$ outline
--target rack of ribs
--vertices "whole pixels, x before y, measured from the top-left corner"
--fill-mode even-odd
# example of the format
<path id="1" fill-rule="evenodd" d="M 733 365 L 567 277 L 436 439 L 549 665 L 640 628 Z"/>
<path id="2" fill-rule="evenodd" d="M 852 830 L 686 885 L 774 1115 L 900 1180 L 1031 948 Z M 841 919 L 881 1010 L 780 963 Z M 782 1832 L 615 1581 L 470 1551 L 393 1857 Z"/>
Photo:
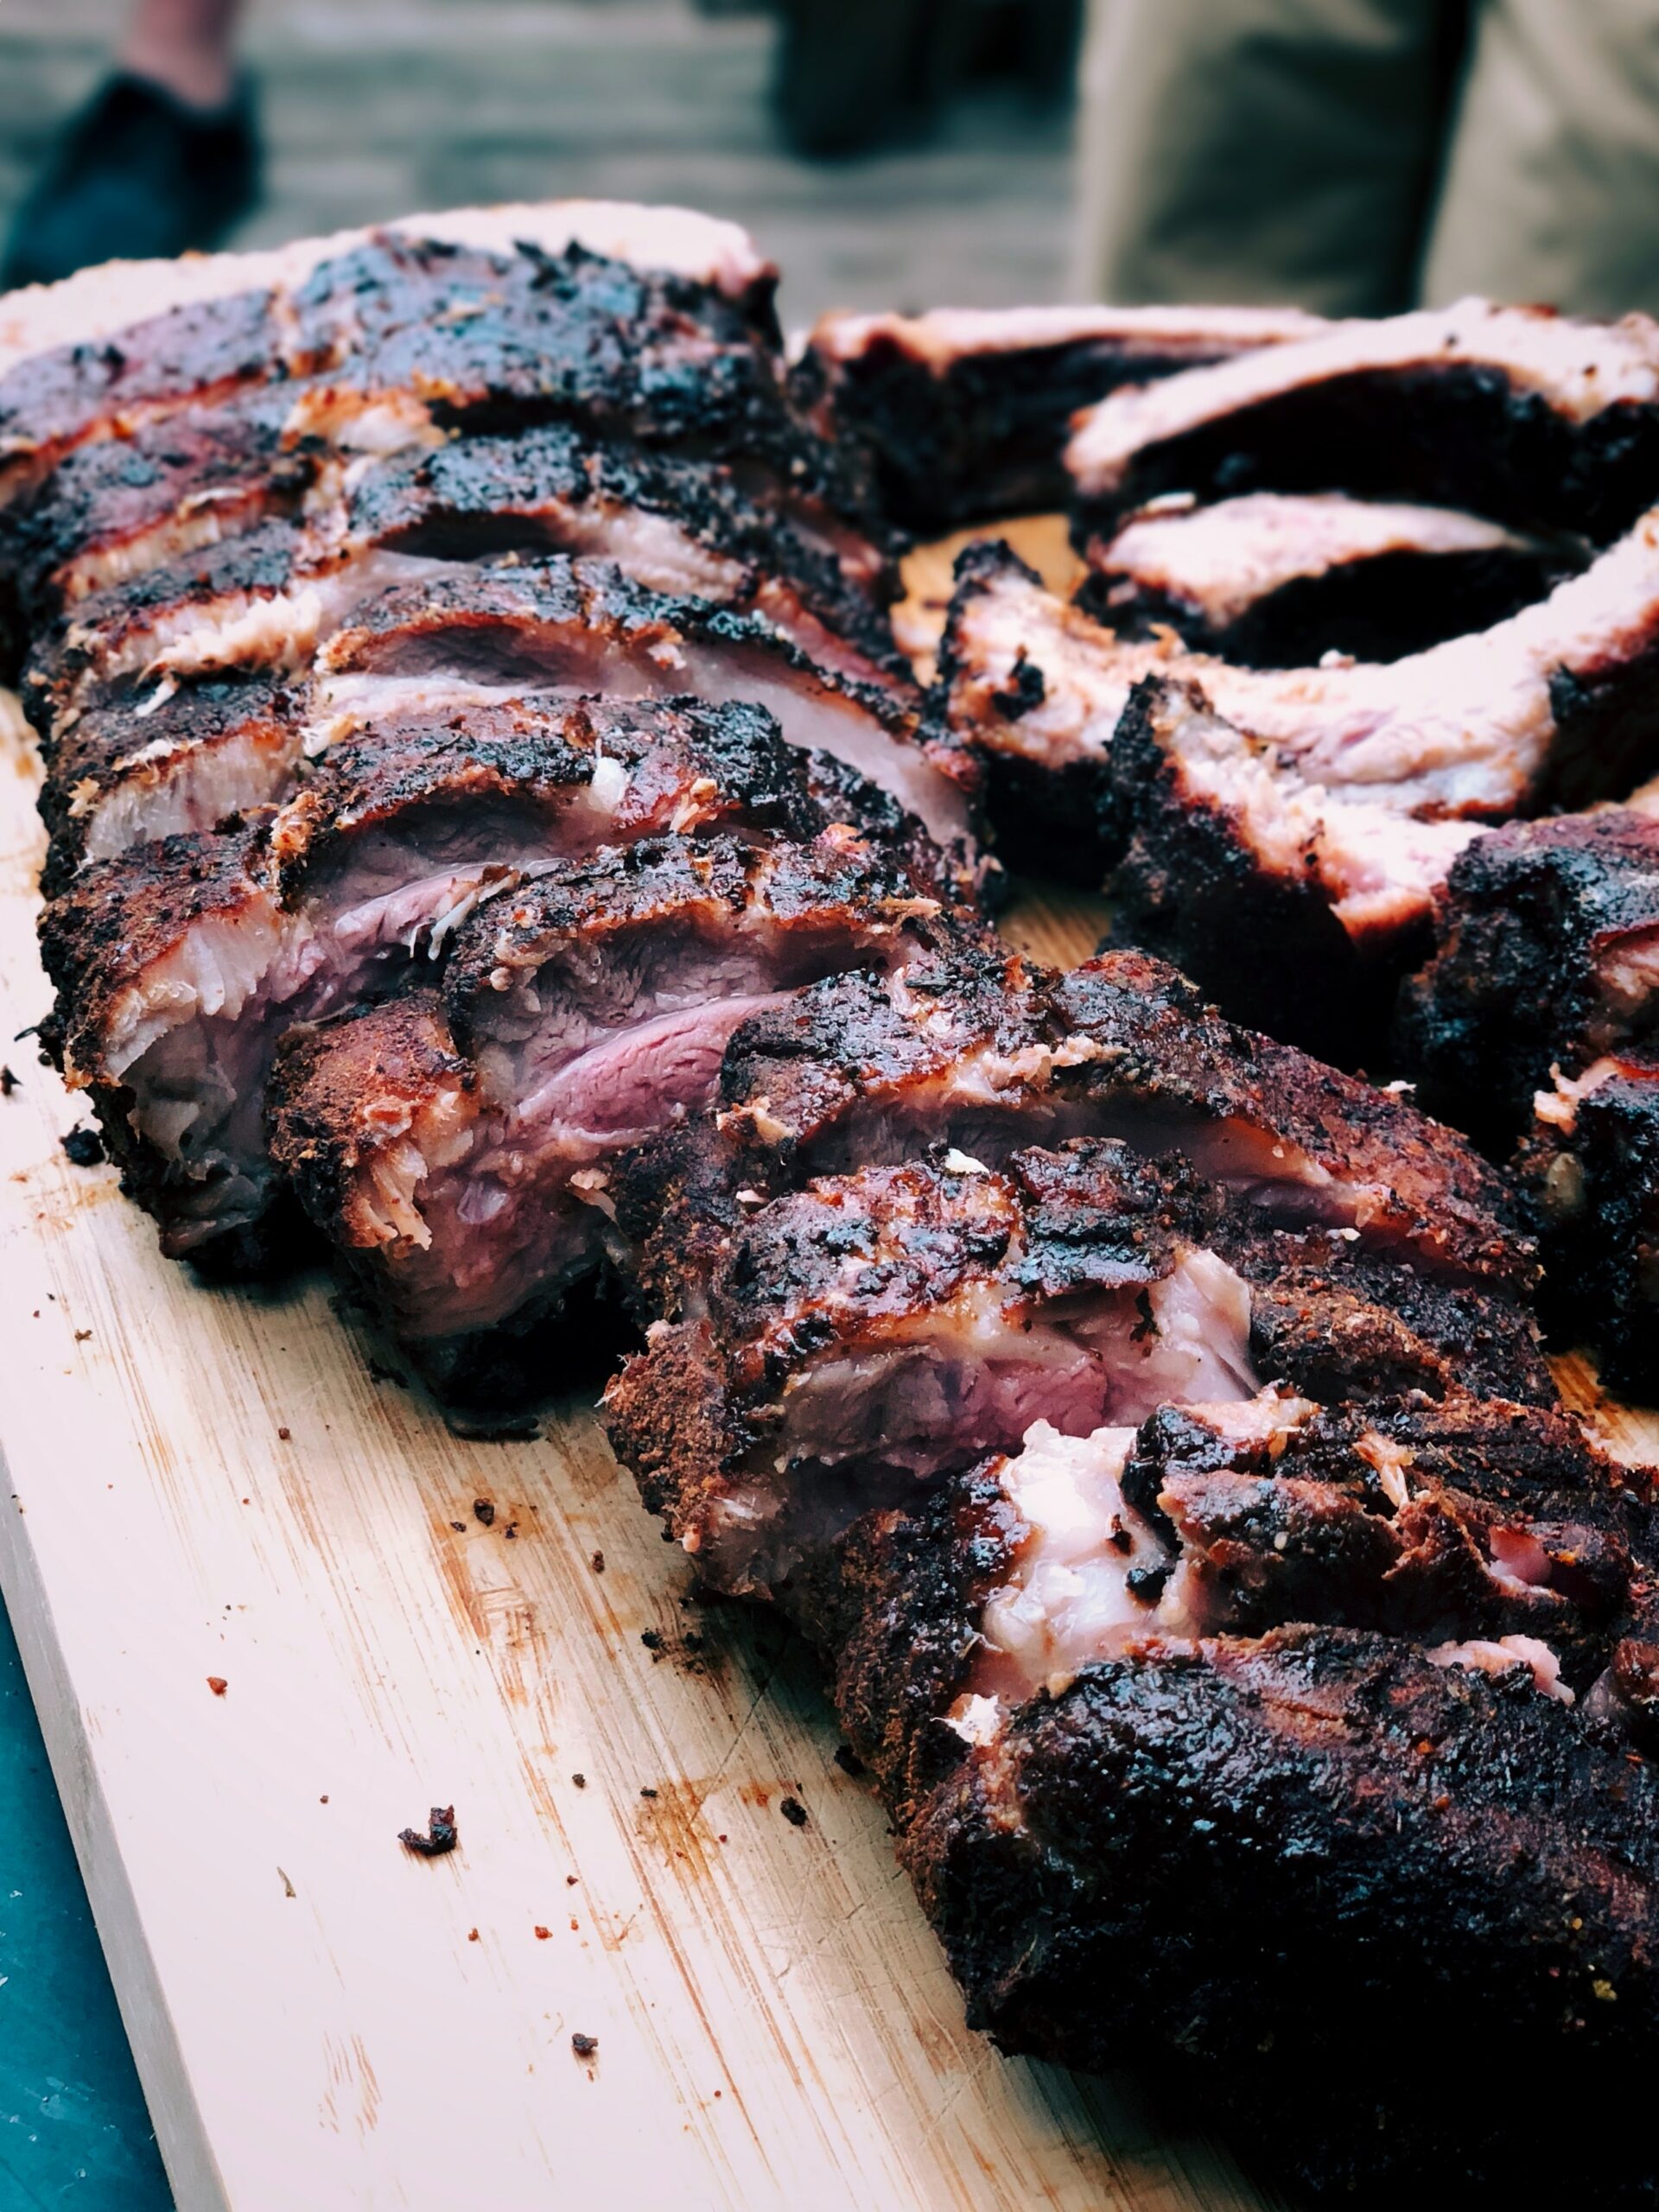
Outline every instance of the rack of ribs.
<path id="1" fill-rule="evenodd" d="M 1656 2169 L 1642 2120 L 1655 2052 L 1659 1630 L 1650 1478 L 1610 1461 L 1561 1407 L 1540 1336 L 1540 1255 L 1634 1370 L 1656 1249 L 1651 826 L 1630 811 L 1491 824 L 1622 793 L 1659 750 L 1652 326 L 1587 327 L 1484 307 L 1379 327 L 1207 309 L 833 320 L 786 365 L 766 266 L 740 232 L 681 213 L 585 206 L 415 223 L 251 257 L 125 274 L 0 305 L 0 626 L 46 761 L 43 953 L 58 998 L 43 1034 L 171 1255 L 231 1272 L 320 1249 L 458 1423 L 505 1423 L 573 1377 L 573 1341 L 596 1315 L 616 1448 L 709 1589 L 783 1608 L 811 1641 L 977 2020 L 1005 2047 L 1092 2067 L 1149 2053 L 1305 2182 L 1646 2199 Z M 999 546 L 964 556 L 936 690 L 917 687 L 890 628 L 900 530 L 1050 495 L 1066 414 L 1088 401 L 1071 450 L 1089 579 L 1067 604 Z M 1022 844 L 1113 878 L 1120 944 L 1065 975 L 1013 954 L 988 922 L 998 861 Z M 1440 932 L 1397 1033 L 1440 1103 L 1521 1141 L 1519 1184 L 1410 1099 L 1308 1057 L 1298 1039 L 1369 1054 L 1400 976 Z M 1485 2094 L 1425 2094 L 1421 2025 L 1433 2005 Z M 1516 2127 L 1513 2084 L 1539 2075 L 1594 2126 Z"/>

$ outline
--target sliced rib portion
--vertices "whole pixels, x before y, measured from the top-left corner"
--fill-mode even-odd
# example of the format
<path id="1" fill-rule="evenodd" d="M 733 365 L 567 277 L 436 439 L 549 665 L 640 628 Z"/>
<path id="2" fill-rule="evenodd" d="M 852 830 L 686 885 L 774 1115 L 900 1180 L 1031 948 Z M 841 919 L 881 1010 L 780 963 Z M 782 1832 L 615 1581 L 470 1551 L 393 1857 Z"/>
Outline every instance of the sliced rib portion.
<path id="1" fill-rule="evenodd" d="M 715 1588 L 750 1592 L 784 1579 L 802 1553 L 870 1506 L 905 1500 L 925 1481 L 1013 1446 L 1039 1418 L 1081 1434 L 1109 1420 L 1137 1421 L 1166 1397 L 1243 1398 L 1255 1394 L 1248 1286 L 1211 1246 L 1218 1201 L 1179 1163 L 1152 1164 L 1116 1142 L 1084 1142 L 1011 1154 L 998 1171 L 952 1158 L 823 1178 L 760 1206 L 684 1284 L 678 1319 L 653 1325 L 648 1350 L 630 1361 L 606 1391 L 607 1421 L 620 1455 Z"/>
<path id="2" fill-rule="evenodd" d="M 158 567 L 79 601 L 37 632 L 23 675 L 22 695 L 30 720 L 48 736 L 91 707 L 108 704 L 111 692 L 132 693 L 140 709 L 161 686 L 240 671 L 295 675 L 308 668 L 318 648 L 368 598 L 399 584 L 416 585 L 447 575 L 448 566 L 374 549 L 342 547 L 326 528 L 270 518 L 237 537 Z"/>
<path id="3" fill-rule="evenodd" d="M 1658 1793 L 1651 1768 L 1548 1688 L 1549 1649 L 1531 1638 L 1472 1642 L 1456 1660 L 1401 1637 L 1315 1624 L 1287 1625 L 1259 1638 L 1144 1637 L 1004 1715 L 971 1707 L 956 1719 L 976 1738 L 950 1757 L 938 1732 L 901 1824 L 901 1850 L 969 1999 L 969 2018 L 1006 2048 L 1096 2069 L 1161 2055 L 1181 2087 L 1219 2105 L 1270 2166 L 1332 2198 L 1433 2190 L 1454 2171 L 1473 2201 L 1516 2202 L 1591 2187 L 1600 2202 L 1641 2203 L 1653 2158 L 1638 2112 L 1659 2039 L 1652 1958 L 1659 1924 Z M 1453 2013 L 1470 2040 L 1466 2094 L 1450 2100 L 1424 2094 L 1422 2023 Z M 1599 2120 L 1592 2131 L 1518 2128 L 1502 2085 L 1533 2077 Z M 925 1651 L 942 1656 L 948 1628 L 928 1620 Z M 924 1630 L 909 1609 L 893 1627 Z"/>
<path id="4" fill-rule="evenodd" d="M 1659 326 L 1643 315 L 1605 326 L 1473 299 L 1379 322 L 1342 321 L 1307 339 L 1105 398 L 1078 426 L 1067 452 L 1084 536 L 1166 492 L 1191 492 L 1204 499 L 1255 491 L 1339 491 L 1455 505 L 1522 528 L 1574 531 L 1605 543 L 1659 499 Z"/>
<path id="5" fill-rule="evenodd" d="M 643 586 L 668 593 L 685 593 L 762 613 L 820 661 L 857 677 L 908 679 L 882 610 L 898 588 L 888 545 L 869 541 L 855 549 L 843 530 L 835 546 L 823 543 L 820 514 L 796 500 L 745 490 L 733 468 L 594 438 L 564 425 L 547 425 L 511 435 L 462 437 L 431 449 L 416 448 L 353 471 L 343 526 L 346 543 L 451 561 L 468 561 L 510 551 L 559 550 L 610 558 Z"/>
<path id="6" fill-rule="evenodd" d="M 152 686 L 117 685 L 99 704 L 67 721 L 60 734 L 43 744 L 48 772 L 39 803 L 50 837 L 41 887 L 49 898 L 64 889 L 83 863 L 112 858 L 135 844 L 215 826 L 228 816 L 276 803 L 289 791 L 301 759 L 301 704 L 283 683 L 262 677 L 232 677 L 158 691 Z"/>
<path id="7" fill-rule="evenodd" d="M 293 433 L 320 432 L 369 448 L 406 435 L 410 425 L 504 408 L 541 417 L 575 415 L 661 438 L 779 439 L 786 425 L 770 274 L 751 257 L 745 278 L 727 258 L 713 282 L 588 248 L 579 212 L 571 221 L 526 225 L 522 244 L 508 234 L 480 246 L 388 231 L 361 234 L 320 260 L 301 248 L 273 270 L 276 283 L 194 298 L 91 343 L 70 343 L 25 354 L 0 379 L 0 491 L 26 489 L 79 443 L 264 384 L 294 383 Z M 653 226 L 645 219 L 617 243 L 650 256 Z"/>
<path id="8" fill-rule="evenodd" d="M 772 1196 L 806 1177 L 914 1159 L 937 1145 L 992 1166 L 1021 1146 L 1089 1136 L 1120 1139 L 1153 1157 L 1177 1149 L 1269 1228 L 1319 1234 L 1335 1251 L 1403 1259 L 1419 1274 L 1523 1294 L 1534 1265 L 1504 1182 L 1467 1144 L 1405 1102 L 1223 1020 L 1188 982 L 1160 962 L 1135 952 L 1111 952 L 1064 976 L 995 950 L 955 949 L 880 982 L 853 976 L 816 987 L 736 1033 L 722 1067 L 716 1116 L 632 1163 L 618 1192 L 624 1227 L 643 1246 L 666 1224 L 663 1281 L 645 1255 L 646 1294 L 664 1308 L 699 1217 L 728 1229 L 741 1219 L 745 1192 Z"/>
<path id="9" fill-rule="evenodd" d="M 1433 899 L 1482 825 L 1393 807 L 1389 792 L 1310 780 L 1299 759 L 1213 715 L 1198 687 L 1149 677 L 1132 692 L 1106 762 L 1102 814 L 1109 849 L 1119 855 L 1109 878 L 1114 933 L 1176 962 L 1236 1017 L 1341 1063 L 1376 1065 L 1385 1050 L 1398 982 L 1427 947 Z"/>
<path id="10" fill-rule="evenodd" d="M 1538 1090 L 1515 1165 L 1532 1199 L 1548 1262 L 1548 1310 L 1565 1344 L 1588 1344 L 1599 1353 L 1603 1385 L 1649 1403 L 1659 1402 L 1659 1058 L 1650 1046 L 1599 1057 L 1576 1075 L 1561 1072 Z"/>
<path id="11" fill-rule="evenodd" d="M 703 599 L 650 593 L 612 563 L 553 556 L 464 571 L 372 602 L 321 652 L 318 734 L 325 742 L 336 718 L 378 711 L 385 679 L 423 681 L 440 675 L 487 687 L 554 686 L 620 696 L 657 696 L 693 690 L 708 701 L 752 700 L 772 712 L 790 743 L 830 751 L 887 791 L 945 848 L 968 851 L 975 786 L 971 759 L 959 745 L 920 729 L 917 709 L 896 693 L 819 667 L 766 617 L 727 611 Z"/>
<path id="12" fill-rule="evenodd" d="M 843 1728 L 881 1786 L 905 1861 L 969 1996 L 971 2018 L 1009 2049 L 1095 2068 L 1145 2062 L 1149 2046 L 1300 2181 L 1338 2191 L 1459 2172 L 1494 2201 L 1545 2171 L 1569 2194 L 1586 2146 L 1517 2133 L 1497 2087 L 1538 2063 L 1592 2104 L 1611 2075 L 1629 2100 L 1592 2152 L 1599 2190 L 1651 2170 L 1637 2088 L 1655 2054 L 1659 1873 L 1651 1766 L 1653 1515 L 1650 1484 L 1611 1463 L 1560 1415 L 1455 1395 L 1321 1409 L 1273 1388 L 1070 1434 L 1039 1419 L 1013 1451 L 965 1467 L 855 1485 L 810 1456 L 766 1472 L 768 1516 L 712 1465 L 737 1440 L 732 1379 L 752 1380 L 753 1358 L 718 1363 L 726 1400 L 699 1392 L 695 1354 L 664 1335 L 612 1394 L 624 1445 L 662 1441 L 645 1487 L 672 1527 L 698 1539 L 698 1574 L 765 1584 L 822 1652 Z M 1422 2097 L 1419 2031 L 1427 2007 L 1452 2004 L 1477 2026 L 1475 2109 Z M 736 1342 L 754 1343 L 756 1306 L 786 1315 L 806 1306 L 821 1272 L 798 1235 L 772 1275 L 742 1286 Z M 903 1246 L 857 1340 L 893 1362 L 929 1273 Z M 841 1308 L 774 1364 L 792 1380 L 844 1355 Z M 1339 2040 L 1345 2061 L 1310 2122 L 1306 2085 Z M 867 1251 L 853 1224 L 837 1287 L 855 1298 Z M 667 1448 L 662 1394 L 682 1392 L 678 1452 Z M 788 1395 L 761 1408 L 778 1441 L 789 1440 Z"/>
<path id="13" fill-rule="evenodd" d="M 1473 842 L 1452 867 L 1436 901 L 1433 957 L 1402 992 L 1399 1037 L 1402 1059 L 1440 1110 L 1495 1143 L 1510 1141 L 1530 1116 L 1533 1094 L 1550 1084 L 1552 1067 L 1575 1077 L 1604 1055 L 1642 1049 L 1659 1031 L 1659 817 L 1625 808 L 1503 827 Z"/>
<path id="14" fill-rule="evenodd" d="M 292 445 L 283 435 L 289 396 L 259 390 L 215 406 L 191 407 L 160 422 L 138 423 L 127 435 L 94 440 L 67 454 L 33 494 L 0 506 L 0 586 L 11 599 L 18 628 L 41 628 L 65 607 L 235 537 L 274 515 L 295 515 L 326 499 L 335 488 L 336 474 L 315 441 Z"/>
<path id="15" fill-rule="evenodd" d="M 1421 817 L 1499 817 L 1560 800 L 1573 803 L 1625 791 L 1651 762 L 1659 735 L 1653 674 L 1659 663 L 1659 512 L 1545 599 L 1491 629 L 1386 665 L 1345 664 L 1275 671 L 1244 670 L 1162 643 L 1123 643 L 1079 609 L 1056 600 L 1005 547 L 977 548 L 963 558 L 942 658 L 950 729 L 984 750 L 1007 806 L 1025 807 L 1040 824 L 1076 823 L 1098 785 L 1132 687 L 1150 674 L 1198 683 L 1214 713 L 1272 752 L 1278 765 L 1334 798 Z"/>
<path id="16" fill-rule="evenodd" d="M 888 511 L 908 529 L 939 532 L 983 518 L 1061 505 L 1068 490 L 1062 454 L 1071 416 L 1122 385 L 1144 384 L 1184 369 L 1313 334 L 1325 326 L 1298 311 L 1250 308 L 1063 307 L 993 311 L 940 309 L 919 315 L 830 314 L 816 324 L 795 373 L 796 390 L 827 435 L 868 446 Z"/>
<path id="17" fill-rule="evenodd" d="M 1388 663 L 1509 618 L 1583 564 L 1571 546 L 1522 537 L 1479 518 L 1445 508 L 1355 499 L 1341 494 L 1257 493 L 1204 506 L 1180 494 L 1131 516 L 1114 534 L 1089 543 L 1090 576 L 1077 596 L 1125 638 L 1152 637 L 1160 626 L 1173 629 L 1189 647 L 1247 667 L 1306 667 L 1332 652 L 1371 663 Z"/>
<path id="18" fill-rule="evenodd" d="M 651 839 L 558 866 L 479 907 L 450 937 L 440 988 L 289 1035 L 274 1073 L 270 1114 L 273 1154 L 311 1217 L 348 1257 L 391 1328 L 442 1376 L 464 1385 L 473 1355 L 467 1337 L 509 1324 L 520 1332 L 599 1264 L 607 1248 L 612 1160 L 708 1103 L 731 1030 L 803 982 L 859 964 L 889 967 L 918 950 L 938 913 L 892 857 L 839 827 L 804 845 L 715 837 Z"/>
<path id="19" fill-rule="evenodd" d="M 170 839 L 87 868 L 45 915 L 42 950 L 60 995 L 55 1025 L 70 1081 L 88 1086 L 132 1192 L 162 1220 L 163 1248 L 176 1254 L 252 1230 L 272 1195 L 261 1122 L 265 1071 L 287 1027 L 395 988 L 435 957 L 474 904 L 515 887 L 524 871 L 652 834 L 723 822 L 769 836 L 779 827 L 887 826 L 889 809 L 833 761 L 817 762 L 783 745 L 769 719 L 754 709 L 556 700 L 504 705 L 409 726 L 385 724 L 340 748 L 320 778 L 283 810 L 237 830 Z"/>

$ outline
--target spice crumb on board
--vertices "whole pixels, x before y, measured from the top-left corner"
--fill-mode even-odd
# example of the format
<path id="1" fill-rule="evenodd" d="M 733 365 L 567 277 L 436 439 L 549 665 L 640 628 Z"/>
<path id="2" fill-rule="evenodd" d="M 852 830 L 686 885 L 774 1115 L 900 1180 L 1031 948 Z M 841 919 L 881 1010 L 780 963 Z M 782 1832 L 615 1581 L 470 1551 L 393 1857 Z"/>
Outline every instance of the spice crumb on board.
<path id="1" fill-rule="evenodd" d="M 80 1166 L 90 1166 L 102 1162 L 105 1156 L 103 1139 L 99 1131 L 90 1125 L 80 1125 L 66 1133 L 61 1140 L 62 1150 L 72 1163 Z"/>
<path id="2" fill-rule="evenodd" d="M 784 1796 L 780 1802 L 779 1809 L 785 1819 L 796 1827 L 803 1827 L 808 1824 L 809 1815 L 805 1808 L 792 1796 Z"/>
<path id="3" fill-rule="evenodd" d="M 428 1832 L 423 1834 L 409 1827 L 399 1832 L 398 1840 L 411 1853 L 426 1857 L 443 1855 L 454 1850 L 459 1843 L 454 1806 L 445 1808 L 433 1807 L 429 1810 Z"/>
<path id="4" fill-rule="evenodd" d="M 476 1926 L 468 1930 L 467 1940 L 470 1942 L 478 1942 L 480 1939 L 480 1931 Z"/>
<path id="5" fill-rule="evenodd" d="M 549 1927 L 538 1923 L 534 1926 L 534 1934 L 537 1940 L 541 1941 L 550 1940 L 551 1931 Z"/>
<path id="6" fill-rule="evenodd" d="M 586 1789 L 586 1778 L 584 1774 L 578 1772 L 572 1775 L 571 1779 L 574 1786 L 578 1789 Z"/>
<path id="7" fill-rule="evenodd" d="M 288 1426 L 279 1426 L 276 1431 L 276 1434 L 279 1440 L 285 1441 L 291 1440 L 291 1432 Z"/>
<path id="8" fill-rule="evenodd" d="M 215 1697 L 225 1697 L 228 1687 L 227 1679 L 213 1675 L 206 1678 L 208 1688 Z"/>
<path id="9" fill-rule="evenodd" d="M 577 1885 L 579 1878 L 575 1874 L 569 1874 L 565 1877 L 567 1886 L 574 1886 Z"/>
<path id="10" fill-rule="evenodd" d="M 464 1533 L 466 1524 L 460 1521 L 451 1521 L 448 1525 L 452 1531 L 455 1533 Z"/>
<path id="11" fill-rule="evenodd" d="M 573 2052 L 579 2057 L 591 2056 L 596 2052 L 598 2046 L 598 2037 L 581 2031 L 574 2031 L 570 2039 Z"/>
<path id="12" fill-rule="evenodd" d="M 75 1343 L 82 1343 L 91 1338 L 94 1332 L 90 1328 L 74 1330 L 73 1335 Z"/>
<path id="13" fill-rule="evenodd" d="M 593 1572 L 597 1574 L 605 1573 L 605 1556 L 602 1550 L 596 1550 L 591 1555 L 590 1565 Z"/>
<path id="14" fill-rule="evenodd" d="M 0 1065 L 0 1096 L 10 1096 L 20 1085 L 20 1081 L 10 1065 Z"/>
<path id="15" fill-rule="evenodd" d="M 658 1797 L 658 1792 L 654 1787 L 642 1786 L 639 1794 L 642 1799 L 654 1800 Z"/>

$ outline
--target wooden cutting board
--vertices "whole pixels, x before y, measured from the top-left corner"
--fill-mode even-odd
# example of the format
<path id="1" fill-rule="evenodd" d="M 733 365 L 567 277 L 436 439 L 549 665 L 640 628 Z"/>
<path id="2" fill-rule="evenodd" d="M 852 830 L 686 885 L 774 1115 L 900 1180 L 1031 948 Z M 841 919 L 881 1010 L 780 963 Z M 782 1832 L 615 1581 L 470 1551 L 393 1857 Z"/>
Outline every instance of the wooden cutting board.
<path id="1" fill-rule="evenodd" d="M 71 1166 L 60 1138 L 86 1115 L 17 1033 L 47 1010 L 33 937 L 40 846 L 31 749 L 9 706 L 0 726 L 0 1048 L 20 1079 L 0 1113 L 0 1575 L 180 2212 L 550 2212 L 550 2208 L 897 2208 L 1236 2212 L 1263 2203 L 1209 2138 L 1170 2131 L 1138 2084 L 1004 2060 L 971 2033 L 867 1787 L 836 1764 L 836 1733 L 802 1650 L 768 1621 L 692 1603 L 688 1565 L 643 1513 L 578 1395 L 529 1443 L 461 1441 L 417 1394 L 373 1371 L 320 1275 L 265 1292 L 206 1288 L 156 1255 L 149 1223 L 120 1198 L 113 1169 Z M 1052 959 L 1086 954 L 1101 921 L 1094 903 L 1026 898 L 1010 931 Z M 432 1861 L 406 1853 L 397 1832 L 454 1803 L 461 1847 Z M 1659 1432 L 1629 1424 L 1624 1442 L 1659 1450 Z"/>

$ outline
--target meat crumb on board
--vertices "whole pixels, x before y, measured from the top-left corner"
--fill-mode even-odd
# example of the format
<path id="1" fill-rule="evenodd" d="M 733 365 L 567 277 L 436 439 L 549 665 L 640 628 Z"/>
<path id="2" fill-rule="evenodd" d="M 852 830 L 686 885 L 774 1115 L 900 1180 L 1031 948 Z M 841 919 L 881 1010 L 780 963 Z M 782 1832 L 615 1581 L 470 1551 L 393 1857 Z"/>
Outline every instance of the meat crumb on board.
<path id="1" fill-rule="evenodd" d="M 89 1125 L 81 1125 L 66 1133 L 61 1140 L 61 1149 L 73 1164 L 80 1166 L 90 1166 L 101 1163 L 105 1158 L 104 1141 L 99 1131 Z"/>
<path id="2" fill-rule="evenodd" d="M 211 1675 L 207 1678 L 207 1683 L 214 1697 L 222 1697 L 226 1695 L 228 1686 L 226 1678 Z"/>
<path id="3" fill-rule="evenodd" d="M 496 1509 L 493 1501 L 484 1498 L 474 1500 L 473 1513 L 479 1523 L 487 1529 L 494 1523 Z"/>
<path id="4" fill-rule="evenodd" d="M 785 1819 L 796 1827 L 803 1827 L 808 1824 L 810 1816 L 805 1808 L 793 1796 L 787 1796 L 781 1800 L 779 1809 Z"/>
<path id="5" fill-rule="evenodd" d="M 570 2039 L 573 2052 L 579 2057 L 589 2057 L 597 2052 L 598 2040 L 596 2037 L 579 2031 L 574 2031 Z"/>
<path id="6" fill-rule="evenodd" d="M 428 1833 L 423 1834 L 410 1827 L 400 1831 L 398 1840 L 410 1853 L 425 1857 L 435 1857 L 453 1852 L 458 1846 L 458 1833 L 454 1806 L 446 1808 L 432 1807 L 429 1811 Z"/>

